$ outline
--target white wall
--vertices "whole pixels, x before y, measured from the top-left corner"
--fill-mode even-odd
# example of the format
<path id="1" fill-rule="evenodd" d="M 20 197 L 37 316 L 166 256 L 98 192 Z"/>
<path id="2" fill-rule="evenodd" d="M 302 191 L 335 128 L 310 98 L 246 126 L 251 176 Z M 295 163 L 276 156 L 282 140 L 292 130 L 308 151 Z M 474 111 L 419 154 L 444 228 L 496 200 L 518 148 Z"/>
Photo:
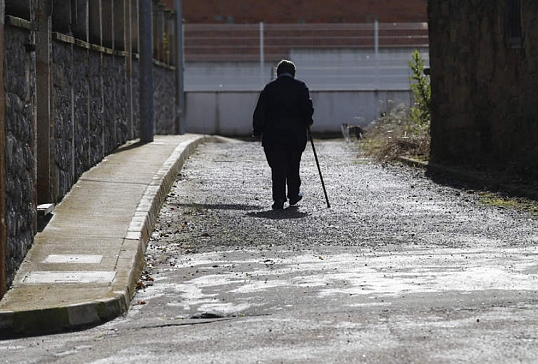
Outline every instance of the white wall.
<path id="1" fill-rule="evenodd" d="M 270 63 L 264 64 L 262 69 L 259 62 L 233 62 L 220 61 L 216 62 L 186 62 L 184 74 L 184 83 L 186 91 L 248 91 L 261 90 L 274 76 L 274 64 Z"/>
<path id="2" fill-rule="evenodd" d="M 240 92 L 234 91 L 212 92 L 192 91 L 186 93 L 186 129 L 187 133 L 215 134 L 229 136 L 247 136 L 251 134 L 252 128 L 252 116 L 260 91 L 248 91 Z M 402 103 L 410 105 L 411 96 L 410 91 L 403 90 L 395 91 L 312 91 L 311 95 L 315 110 L 312 131 L 322 133 L 326 132 L 339 133 L 341 123 L 355 124 L 363 126 L 378 118 L 381 112 L 385 112 Z"/>
<path id="3" fill-rule="evenodd" d="M 410 72 L 409 61 L 411 61 L 414 48 L 400 47 L 380 48 L 376 53 L 373 48 L 291 49 L 287 58 L 295 62 L 297 69 L 297 78 L 305 81 L 310 89 L 315 108 L 313 132 L 339 132 L 341 123 L 365 125 L 378 118 L 381 112 L 385 112 L 402 103 L 410 106 L 411 96 L 409 80 Z M 186 96 L 186 128 L 188 132 L 226 135 L 230 136 L 249 135 L 251 131 L 252 115 L 259 93 L 267 82 L 274 78 L 275 61 L 253 61 L 236 62 L 226 61 L 186 62 L 184 71 Z M 420 51 L 428 66 L 429 62 L 428 49 L 423 47 Z"/>
<path id="4" fill-rule="evenodd" d="M 287 57 L 297 65 L 297 77 L 305 82 L 312 91 L 328 90 L 352 91 L 363 90 L 409 90 L 409 81 L 410 71 L 409 62 L 412 58 L 413 49 L 407 48 L 392 48 L 388 49 L 380 49 L 377 55 L 370 49 L 340 49 L 336 50 L 314 49 L 292 50 Z M 191 62 L 185 64 L 184 79 L 185 91 L 257 91 L 262 89 L 265 84 L 275 77 L 274 71 L 277 61 L 267 61 L 262 64 L 258 61 L 242 62 L 217 61 L 211 62 Z M 428 49 L 420 49 L 427 66 L 429 62 Z"/>
<path id="5" fill-rule="evenodd" d="M 252 114 L 258 98 L 259 92 L 236 92 L 232 91 L 224 92 L 209 92 L 186 92 L 186 132 L 190 133 L 213 134 L 232 136 L 249 135 L 251 132 Z"/>
<path id="6" fill-rule="evenodd" d="M 313 130 L 324 132 L 332 132 L 340 130 L 340 125 L 343 123 L 365 126 L 379 117 L 381 113 L 389 110 L 395 106 L 402 103 L 410 106 L 410 99 L 411 95 L 410 91 L 316 91 L 310 93 L 314 103 L 315 111 L 314 118 L 316 126 Z"/>

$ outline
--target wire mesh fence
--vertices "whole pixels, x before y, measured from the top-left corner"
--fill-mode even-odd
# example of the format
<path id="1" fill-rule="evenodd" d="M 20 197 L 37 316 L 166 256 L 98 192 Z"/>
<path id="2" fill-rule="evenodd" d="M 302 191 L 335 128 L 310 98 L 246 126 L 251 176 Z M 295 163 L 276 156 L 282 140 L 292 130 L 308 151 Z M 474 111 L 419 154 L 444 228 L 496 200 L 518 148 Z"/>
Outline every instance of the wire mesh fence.
<path id="1" fill-rule="evenodd" d="M 274 67 L 280 59 L 289 59 L 295 62 L 298 68 L 297 77 L 305 80 L 311 89 L 360 90 L 383 89 L 408 89 L 409 61 L 413 50 L 418 49 L 426 60 L 428 59 L 428 31 L 426 23 L 385 24 L 381 23 L 358 24 L 186 24 L 184 29 L 185 35 L 185 90 L 256 90 L 274 77 Z"/>

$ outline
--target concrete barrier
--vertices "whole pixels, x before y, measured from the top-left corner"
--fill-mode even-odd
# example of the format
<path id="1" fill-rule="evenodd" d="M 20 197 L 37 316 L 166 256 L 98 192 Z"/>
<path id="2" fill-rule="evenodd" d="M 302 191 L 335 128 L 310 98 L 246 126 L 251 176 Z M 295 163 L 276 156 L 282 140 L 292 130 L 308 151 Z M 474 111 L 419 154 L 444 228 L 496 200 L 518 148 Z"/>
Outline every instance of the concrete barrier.
<path id="1" fill-rule="evenodd" d="M 252 128 L 252 114 L 259 95 L 259 91 L 192 91 L 186 93 L 186 129 L 188 133 L 205 134 L 214 134 L 226 136 L 245 136 L 250 135 Z M 397 105 L 402 104 L 411 105 L 411 92 L 406 90 L 384 91 L 312 91 L 311 96 L 313 100 L 315 110 L 312 131 L 318 133 L 340 133 L 340 124 L 345 123 L 364 126 L 379 117 L 381 113 L 389 111 Z"/>

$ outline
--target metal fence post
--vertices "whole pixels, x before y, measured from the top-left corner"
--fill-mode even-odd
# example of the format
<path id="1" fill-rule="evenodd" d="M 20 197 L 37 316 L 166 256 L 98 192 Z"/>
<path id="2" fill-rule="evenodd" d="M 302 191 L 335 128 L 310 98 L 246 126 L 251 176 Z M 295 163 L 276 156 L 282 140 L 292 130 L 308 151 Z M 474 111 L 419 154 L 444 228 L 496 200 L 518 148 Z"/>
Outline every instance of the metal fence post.
<path id="1" fill-rule="evenodd" d="M 152 45 L 152 0 L 139 0 L 139 26 L 140 48 L 140 138 L 140 142 L 145 143 L 152 142 L 154 138 L 154 111 L 153 88 L 153 68 Z"/>
<path id="2" fill-rule="evenodd" d="M 182 0 L 175 0 L 176 21 L 177 59 L 176 70 L 177 94 L 178 132 L 181 135 L 185 134 L 185 103 L 184 80 L 184 32 L 183 25 L 182 4 Z"/>
<path id="3" fill-rule="evenodd" d="M 265 61 L 264 46 L 264 23 L 260 22 L 259 26 L 260 44 L 260 79 L 261 87 L 263 87 L 265 83 L 264 80 L 264 70 L 265 66 L 264 65 Z"/>
<path id="4" fill-rule="evenodd" d="M 375 65 L 375 90 L 379 90 L 380 86 L 379 77 L 379 56 L 378 58 L 379 52 L 379 23 L 377 19 L 374 22 L 374 43 Z"/>
<path id="5" fill-rule="evenodd" d="M 309 87 L 313 90 L 358 90 L 373 91 L 376 87 L 380 90 L 408 90 L 408 53 L 410 48 L 428 51 L 428 32 L 426 23 L 384 24 L 373 18 L 370 23 L 356 24 L 267 24 L 263 23 L 251 24 L 184 24 L 185 36 L 185 57 L 190 61 L 185 63 L 185 88 L 188 96 L 188 91 L 238 90 L 245 91 L 259 91 L 261 85 L 274 78 L 272 63 L 287 57 L 294 57 L 293 61 L 301 63 L 301 77 L 308 79 Z"/>

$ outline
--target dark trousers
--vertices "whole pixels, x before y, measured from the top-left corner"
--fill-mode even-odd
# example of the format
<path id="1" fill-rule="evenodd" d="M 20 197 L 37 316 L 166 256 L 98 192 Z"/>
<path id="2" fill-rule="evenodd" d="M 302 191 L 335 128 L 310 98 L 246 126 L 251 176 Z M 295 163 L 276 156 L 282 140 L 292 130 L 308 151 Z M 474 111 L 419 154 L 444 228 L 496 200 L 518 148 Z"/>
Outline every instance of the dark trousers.
<path id="1" fill-rule="evenodd" d="M 272 196 L 274 201 L 281 200 L 286 201 L 286 186 L 287 188 L 287 197 L 297 197 L 300 191 L 301 182 L 299 173 L 300 171 L 300 163 L 303 150 L 299 149 L 295 146 L 277 145 L 264 146 L 265 155 L 272 172 Z"/>

